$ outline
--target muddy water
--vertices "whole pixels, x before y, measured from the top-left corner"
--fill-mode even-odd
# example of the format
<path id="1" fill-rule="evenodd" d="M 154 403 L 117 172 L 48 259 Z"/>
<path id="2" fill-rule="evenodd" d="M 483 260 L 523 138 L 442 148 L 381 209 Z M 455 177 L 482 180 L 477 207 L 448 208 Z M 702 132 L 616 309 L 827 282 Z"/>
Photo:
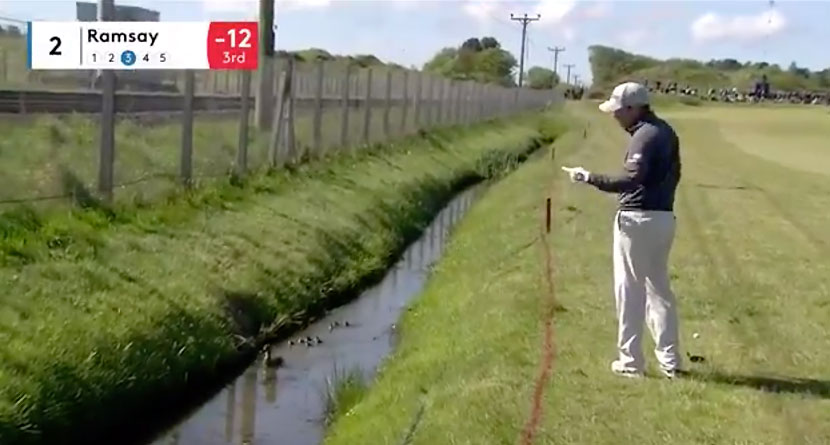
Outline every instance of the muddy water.
<path id="1" fill-rule="evenodd" d="M 367 378 L 371 378 L 380 362 L 394 347 L 396 340 L 395 324 L 410 299 L 421 291 L 426 279 L 428 268 L 440 257 L 452 227 L 463 215 L 483 189 L 476 187 L 461 193 L 442 210 L 419 240 L 412 244 L 380 283 L 364 292 L 353 302 L 332 311 L 323 319 L 293 336 L 294 346 L 287 341 L 273 347 L 274 353 L 285 360 L 279 368 L 265 367 L 262 357 L 233 382 L 189 417 L 151 445 L 316 445 L 322 441 L 324 430 L 325 391 L 327 379 L 332 379 L 336 368 L 341 375 L 344 370 L 359 368 Z M 296 344 L 296 340 L 303 337 L 320 338 L 322 343 L 311 346 Z M 341 326 L 331 327 L 337 321 Z"/>

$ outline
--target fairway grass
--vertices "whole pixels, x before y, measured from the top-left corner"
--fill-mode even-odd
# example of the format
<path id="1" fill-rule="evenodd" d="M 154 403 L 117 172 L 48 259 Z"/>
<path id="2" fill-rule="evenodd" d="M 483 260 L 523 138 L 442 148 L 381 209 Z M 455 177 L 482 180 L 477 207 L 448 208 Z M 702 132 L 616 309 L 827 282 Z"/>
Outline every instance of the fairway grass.
<path id="1" fill-rule="evenodd" d="M 609 371 L 615 355 L 616 324 L 612 289 L 611 236 L 615 198 L 587 186 L 569 183 L 559 165 L 580 165 L 595 171 L 618 171 L 627 135 L 592 104 L 571 104 L 570 111 L 579 124 L 555 143 L 555 162 L 548 157 L 529 163 L 488 191 L 459 225 L 422 296 L 412 304 L 399 326 L 403 336 L 397 350 L 383 365 L 367 396 L 332 426 L 325 444 L 516 444 L 528 418 L 542 354 L 542 310 L 545 306 L 544 257 L 539 238 L 546 196 L 553 196 L 553 227 L 549 246 L 554 256 L 554 280 L 558 309 L 554 315 L 556 352 L 552 377 L 544 389 L 543 410 L 535 444 L 830 444 L 830 338 L 830 246 L 825 230 L 830 224 L 830 177 L 784 166 L 745 151 L 723 136 L 727 123 L 715 132 L 709 107 L 669 107 L 663 115 L 676 126 L 682 141 L 683 176 L 676 201 L 678 229 L 670 270 L 681 316 L 681 351 L 705 357 L 705 363 L 684 363 L 693 373 L 690 378 L 672 381 L 659 377 L 649 337 L 644 344 L 649 369 L 644 380 L 621 379 Z M 764 129 L 768 119 L 789 119 L 784 108 L 776 113 L 756 115 L 758 129 Z M 793 152 L 818 140 L 807 134 L 788 145 Z M 830 157 L 823 170 L 830 173 Z"/>
<path id="2" fill-rule="evenodd" d="M 254 350 L 254 344 L 267 335 L 287 332 L 319 314 L 326 307 L 350 297 L 387 267 L 459 187 L 478 179 L 499 177 L 556 129 L 532 114 L 510 120 L 442 130 L 354 156 L 343 156 L 251 178 L 243 184 L 201 189 L 153 207 L 115 210 L 77 210 L 47 218 L 25 210 L 4 214 L 0 220 L 5 236 L 2 240 L 0 286 L 0 444 L 92 443 L 107 433 L 131 438 L 131 431 L 147 433 L 155 414 L 164 412 L 169 402 L 180 402 L 186 385 L 218 378 L 224 365 Z"/>

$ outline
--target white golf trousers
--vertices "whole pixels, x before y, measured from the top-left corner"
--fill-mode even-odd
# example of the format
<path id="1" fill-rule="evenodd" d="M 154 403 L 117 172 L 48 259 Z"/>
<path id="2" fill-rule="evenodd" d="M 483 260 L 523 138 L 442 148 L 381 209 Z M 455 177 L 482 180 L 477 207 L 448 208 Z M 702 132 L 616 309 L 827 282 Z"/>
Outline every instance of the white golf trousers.
<path id="1" fill-rule="evenodd" d="M 682 364 L 678 341 L 678 320 L 675 296 L 671 289 L 668 274 L 668 259 L 675 233 L 676 219 L 671 211 L 634 211 L 624 210 L 617 212 L 614 224 L 613 258 L 615 291 L 618 326 L 618 364 L 621 368 L 639 372 L 644 371 L 644 360 L 642 348 L 643 325 L 645 320 L 656 344 L 655 354 L 661 368 L 665 370 L 679 369 Z"/>

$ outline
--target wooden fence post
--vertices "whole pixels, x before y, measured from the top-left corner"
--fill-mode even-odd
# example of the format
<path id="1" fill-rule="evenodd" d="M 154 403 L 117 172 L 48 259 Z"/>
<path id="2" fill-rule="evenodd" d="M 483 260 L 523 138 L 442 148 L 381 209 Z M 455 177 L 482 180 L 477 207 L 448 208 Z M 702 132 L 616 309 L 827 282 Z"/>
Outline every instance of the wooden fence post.
<path id="1" fill-rule="evenodd" d="M 429 74 L 425 74 L 426 83 L 425 87 L 424 102 L 424 109 L 425 113 L 424 126 L 426 128 L 432 127 L 433 121 L 433 87 L 434 83 L 433 80 L 433 76 Z"/>
<path id="2" fill-rule="evenodd" d="M 108 70 L 102 70 L 101 74 L 102 98 L 100 151 L 99 160 L 99 166 L 98 189 L 103 196 L 106 202 L 112 202 L 113 198 L 113 193 L 115 150 L 115 72 Z M 22 95 L 21 99 L 24 104 L 23 111 L 25 114 L 25 96 Z"/>
<path id="3" fill-rule="evenodd" d="M 292 61 L 289 65 L 292 80 L 289 84 L 288 93 L 289 91 L 288 101 L 287 120 L 286 124 L 287 148 L 288 158 L 293 162 L 297 161 L 302 154 L 298 152 L 296 144 L 295 133 L 295 99 L 297 91 L 297 82 L 294 80 L 298 79 L 297 72 L 297 64 Z"/>
<path id="4" fill-rule="evenodd" d="M 463 104 L 460 100 L 463 98 L 464 90 L 464 82 L 455 82 L 455 116 L 454 120 L 456 125 L 461 124 L 464 116 L 464 109 Z"/>
<path id="5" fill-rule="evenodd" d="M 488 89 L 489 91 L 489 86 L 485 84 L 479 84 L 478 87 L 478 94 L 477 98 L 478 102 L 478 111 L 477 113 L 479 122 L 483 121 L 485 117 L 486 107 L 486 96 Z"/>
<path id="6" fill-rule="evenodd" d="M 318 61 L 316 67 L 316 84 L 314 108 L 313 123 L 313 145 L 314 155 L 323 156 L 322 124 L 323 110 L 323 97 L 324 75 L 324 61 Z"/>
<path id="7" fill-rule="evenodd" d="M 443 117 L 444 109 L 445 80 L 443 77 L 438 77 L 438 92 L 436 100 L 436 122 L 437 126 L 441 126 L 444 121 Z"/>
<path id="8" fill-rule="evenodd" d="M 401 130 L 400 135 L 406 134 L 409 105 L 408 92 L 408 87 L 409 71 L 403 70 L 402 102 L 402 107 Z"/>
<path id="9" fill-rule="evenodd" d="M 291 87 L 294 59 L 289 57 L 285 69 L 285 76 L 279 76 L 280 80 L 279 91 L 279 101 L 277 113 L 273 114 L 273 122 L 271 126 L 271 135 L 270 148 L 271 158 L 270 162 L 272 167 L 278 167 L 284 164 L 285 159 L 283 155 L 284 140 L 286 139 L 284 126 L 285 120 L 287 102 L 290 95 L 289 91 Z"/>
<path id="10" fill-rule="evenodd" d="M 422 74 L 419 72 L 412 73 L 416 76 L 416 92 L 414 100 L 414 116 L 415 126 L 416 130 L 420 129 L 421 119 L 422 93 Z"/>
<path id="11" fill-rule="evenodd" d="M 1 50 L 3 51 L 0 51 L 0 70 L 2 70 L 2 75 L 0 78 L 5 83 L 8 79 L 8 71 L 7 58 L 7 54 L 5 50 Z"/>
<path id="12" fill-rule="evenodd" d="M 241 111 L 239 133 L 236 171 L 237 175 L 241 177 L 245 175 L 248 167 L 247 162 L 248 140 L 250 113 L 250 105 L 251 79 L 252 75 L 250 70 L 244 70 L 241 74 Z"/>
<path id="13" fill-rule="evenodd" d="M 462 108 L 462 124 L 469 124 L 469 105 L 470 85 L 470 81 L 464 81 L 461 86 L 462 94 L 461 92 Z"/>
<path id="14" fill-rule="evenodd" d="M 372 77 L 373 71 L 370 67 L 367 71 L 365 100 L 364 104 L 365 108 L 363 132 L 363 142 L 368 145 L 370 142 L 370 131 L 371 115 L 372 103 L 371 105 L 372 97 L 372 88 L 373 84 Z"/>
<path id="15" fill-rule="evenodd" d="M 391 102 L 392 80 L 392 73 L 391 69 L 386 72 L 385 100 L 385 106 L 383 120 L 383 126 L 384 134 L 387 140 L 391 138 L 390 119 Z"/>
<path id="16" fill-rule="evenodd" d="M 343 81 L 342 101 L 341 122 L 341 131 L 340 144 L 342 148 L 348 147 L 349 114 L 350 112 L 349 107 L 351 84 L 350 74 L 351 72 L 351 65 L 346 65 Z"/>
<path id="17" fill-rule="evenodd" d="M 195 79 L 195 74 L 193 70 L 187 70 L 185 73 L 185 86 L 182 122 L 181 157 L 180 162 L 180 178 L 182 183 L 185 187 L 189 187 L 192 183 L 192 161 L 193 139 L 193 110 Z"/>

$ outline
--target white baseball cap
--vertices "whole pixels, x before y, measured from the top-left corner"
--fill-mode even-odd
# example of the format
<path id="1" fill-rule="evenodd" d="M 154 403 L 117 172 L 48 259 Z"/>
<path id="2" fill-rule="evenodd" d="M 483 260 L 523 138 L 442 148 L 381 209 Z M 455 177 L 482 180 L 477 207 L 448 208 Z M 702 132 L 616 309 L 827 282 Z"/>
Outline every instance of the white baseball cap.
<path id="1" fill-rule="evenodd" d="M 615 87 L 609 99 L 599 105 L 599 109 L 604 112 L 609 113 L 616 111 L 624 107 L 632 106 L 649 105 L 649 100 L 648 91 L 646 87 L 641 84 L 634 82 L 625 82 Z"/>

